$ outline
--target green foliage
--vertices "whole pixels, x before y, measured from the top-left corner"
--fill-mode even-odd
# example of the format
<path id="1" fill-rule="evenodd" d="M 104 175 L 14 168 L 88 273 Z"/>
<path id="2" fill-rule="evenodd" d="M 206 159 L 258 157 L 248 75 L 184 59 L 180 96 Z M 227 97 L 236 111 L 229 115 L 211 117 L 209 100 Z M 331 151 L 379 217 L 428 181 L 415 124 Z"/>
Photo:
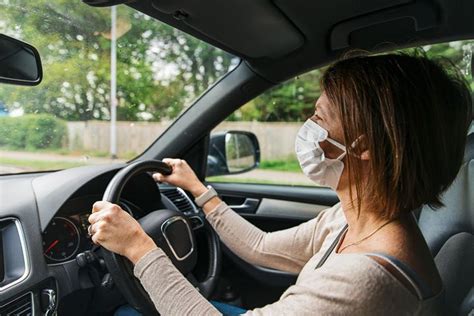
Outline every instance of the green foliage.
<path id="1" fill-rule="evenodd" d="M 315 102 L 321 93 L 319 83 L 323 70 L 318 69 L 284 83 L 270 90 L 251 101 L 245 105 L 231 116 L 228 120 L 237 121 L 241 120 L 246 121 L 303 121 L 313 113 Z"/>
<path id="2" fill-rule="evenodd" d="M 297 161 L 294 157 L 282 160 L 264 160 L 260 162 L 259 168 L 262 169 L 280 171 L 297 172 L 301 172 L 301 168 L 298 161 Z"/>
<path id="3" fill-rule="evenodd" d="M 465 41 L 457 41 L 431 45 L 427 45 L 421 48 L 412 48 L 403 50 L 409 52 L 419 49 L 423 49 L 428 57 L 439 61 L 448 68 L 448 71 L 460 71 L 465 77 L 468 83 L 470 84 L 471 92 L 474 93 L 474 74 L 471 73 L 470 63 L 472 62 L 472 56 L 474 53 L 474 41 L 470 40 Z"/>
<path id="4" fill-rule="evenodd" d="M 38 48 L 42 57 L 44 69 L 44 79 L 40 86 L 31 88 L 7 86 L 0 86 L 0 99 L 12 110 L 20 108 L 27 113 L 49 113 L 67 120 L 109 120 L 110 94 L 110 31 L 111 25 L 110 8 L 92 8 L 80 1 L 60 0 L 15 0 L 13 5 L 10 1 L 0 2 L 0 32 L 25 40 Z M 119 120 L 158 120 L 175 118 L 191 100 L 201 93 L 213 82 L 228 71 L 236 59 L 230 55 L 134 10 L 125 6 L 118 6 L 117 11 L 117 93 L 118 102 L 117 115 Z"/>
<path id="5" fill-rule="evenodd" d="M 38 115 L 26 115 L 19 117 L 0 117 L 0 136 L 1 134 L 0 145 L 17 149 L 34 149 L 57 148 L 61 147 L 66 130 L 66 126 L 65 122 L 51 115 L 45 114 Z"/>

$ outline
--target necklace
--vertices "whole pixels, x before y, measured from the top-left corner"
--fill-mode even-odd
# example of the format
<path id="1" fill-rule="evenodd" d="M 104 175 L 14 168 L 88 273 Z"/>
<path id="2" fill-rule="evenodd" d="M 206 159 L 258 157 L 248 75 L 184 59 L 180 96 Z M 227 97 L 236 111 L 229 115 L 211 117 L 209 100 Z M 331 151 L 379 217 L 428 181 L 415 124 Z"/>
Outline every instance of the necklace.
<path id="1" fill-rule="evenodd" d="M 357 245 L 369 238 L 385 226 L 397 219 L 397 217 L 386 222 L 366 236 L 361 239 L 357 241 L 344 246 L 340 250 L 339 248 L 339 253 L 340 253 L 345 249 L 351 246 Z"/>

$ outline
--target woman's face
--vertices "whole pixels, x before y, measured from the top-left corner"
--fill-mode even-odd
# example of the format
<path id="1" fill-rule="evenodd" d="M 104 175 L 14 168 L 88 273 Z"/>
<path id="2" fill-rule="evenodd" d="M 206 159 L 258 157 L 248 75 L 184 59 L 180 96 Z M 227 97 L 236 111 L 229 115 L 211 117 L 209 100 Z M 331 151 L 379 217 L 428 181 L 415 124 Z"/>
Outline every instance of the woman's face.
<path id="1" fill-rule="evenodd" d="M 322 94 L 315 104 L 315 112 L 311 119 L 328 131 L 328 137 L 338 142 L 343 145 L 348 146 L 344 141 L 342 122 L 335 105 L 330 102 L 325 93 Z M 328 141 L 324 141 L 320 143 L 320 145 L 324 152 L 326 157 L 333 159 L 338 158 L 343 152 L 343 151 Z M 345 166 L 340 178 L 337 189 L 345 189 L 349 184 L 348 177 L 349 175 L 348 170 Z M 367 151 L 358 156 L 361 160 L 365 161 L 369 159 L 369 155 Z M 342 160 L 344 163 L 347 155 Z M 368 175 L 366 174 L 360 176 L 365 177 Z M 364 170 L 368 170 L 366 167 Z"/>
<path id="2" fill-rule="evenodd" d="M 344 145 L 342 124 L 339 116 L 334 105 L 330 103 L 325 93 L 323 92 L 316 102 L 315 107 L 315 112 L 311 118 L 315 122 L 323 128 L 328 131 L 328 137 Z M 329 158 L 334 159 L 340 156 L 343 152 L 343 151 L 328 141 L 324 141 L 320 143 L 321 148 L 324 150 L 325 156 Z"/>

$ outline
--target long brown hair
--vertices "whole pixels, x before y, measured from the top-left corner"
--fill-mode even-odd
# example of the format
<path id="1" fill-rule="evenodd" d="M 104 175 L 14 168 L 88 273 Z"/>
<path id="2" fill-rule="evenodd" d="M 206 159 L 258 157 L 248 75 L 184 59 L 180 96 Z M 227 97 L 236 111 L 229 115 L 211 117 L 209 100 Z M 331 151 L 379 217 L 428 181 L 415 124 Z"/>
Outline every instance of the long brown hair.
<path id="1" fill-rule="evenodd" d="M 346 157 L 345 164 L 349 174 L 349 185 L 355 183 L 358 199 L 354 202 L 360 212 L 361 197 L 367 197 L 371 202 L 370 208 L 379 212 L 382 217 L 389 218 L 397 217 L 403 212 L 412 211 L 425 204 L 435 207 L 442 206 L 441 195 L 454 180 L 461 165 L 466 141 L 467 130 L 472 119 L 472 102 L 469 87 L 463 77 L 451 64 L 450 70 L 440 63 L 429 59 L 422 53 L 418 52 L 410 55 L 401 53 L 372 56 L 359 56 L 341 60 L 329 67 L 322 78 L 321 85 L 329 100 L 336 108 L 341 119 L 345 144 L 350 144 L 357 139 L 362 139 L 354 149 L 348 148 L 349 153 Z M 368 163 L 369 183 L 360 183 L 363 165 L 358 155 L 364 150 L 368 150 L 370 157 Z"/>

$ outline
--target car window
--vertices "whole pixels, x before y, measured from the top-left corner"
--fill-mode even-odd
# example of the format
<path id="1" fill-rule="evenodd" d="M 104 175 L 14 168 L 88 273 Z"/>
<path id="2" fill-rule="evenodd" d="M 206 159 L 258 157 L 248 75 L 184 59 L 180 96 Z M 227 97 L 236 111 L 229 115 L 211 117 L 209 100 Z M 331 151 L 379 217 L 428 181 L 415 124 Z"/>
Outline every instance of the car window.
<path id="1" fill-rule="evenodd" d="M 313 113 L 315 101 L 320 95 L 319 81 L 324 69 L 317 69 L 292 79 L 266 92 L 244 105 L 233 113 L 223 122 L 212 131 L 214 135 L 219 132 L 240 130 L 255 133 L 260 145 L 261 161 L 259 166 L 253 170 L 232 175 L 216 175 L 208 176 L 206 180 L 212 182 L 259 183 L 265 184 L 310 186 L 315 185 L 302 172 L 296 157 L 294 149 L 295 136 L 305 120 Z M 474 41 L 457 41 L 425 46 L 404 50 L 423 49 L 429 57 L 444 58 L 455 64 L 462 72 L 471 85 L 471 90 L 474 91 L 474 83 L 472 79 L 471 68 L 472 53 L 474 48 Z M 474 125 L 471 125 L 470 133 L 474 131 Z"/>
<path id="2" fill-rule="evenodd" d="M 25 87 L 0 84 L 0 174 L 29 171 L 59 169 L 88 164 L 108 163 L 128 160 L 143 152 L 193 100 L 219 78 L 236 66 L 238 59 L 231 55 L 123 5 L 115 8 L 92 8 L 80 1 L 58 0 L 8 0 L 0 1 L 0 32 L 31 44 L 38 49 L 42 58 L 44 78 L 38 87 Z M 111 76 L 112 21 L 112 9 L 116 12 L 115 24 L 116 44 L 116 76 Z M 111 132 L 111 94 L 113 77 L 116 82 L 116 132 Z"/>

